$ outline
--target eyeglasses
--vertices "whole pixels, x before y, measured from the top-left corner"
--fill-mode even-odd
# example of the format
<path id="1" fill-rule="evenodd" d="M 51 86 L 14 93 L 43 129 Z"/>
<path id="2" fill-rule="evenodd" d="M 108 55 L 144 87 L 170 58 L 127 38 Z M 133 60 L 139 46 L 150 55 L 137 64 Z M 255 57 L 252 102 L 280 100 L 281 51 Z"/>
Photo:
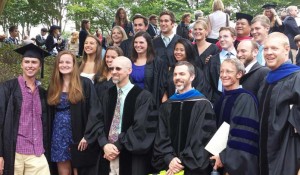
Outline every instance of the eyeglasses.
<path id="1" fill-rule="evenodd" d="M 115 69 L 117 71 L 119 71 L 123 69 L 120 67 L 109 67 L 109 71 L 113 71 Z"/>

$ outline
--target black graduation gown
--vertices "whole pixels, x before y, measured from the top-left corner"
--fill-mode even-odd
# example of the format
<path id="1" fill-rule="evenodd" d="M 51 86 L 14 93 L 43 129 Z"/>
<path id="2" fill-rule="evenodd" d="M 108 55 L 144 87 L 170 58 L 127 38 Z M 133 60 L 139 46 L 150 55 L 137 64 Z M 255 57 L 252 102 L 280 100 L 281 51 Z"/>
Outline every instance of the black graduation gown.
<path id="1" fill-rule="evenodd" d="M 122 50 L 124 54 L 124 56 L 130 59 L 131 59 L 133 47 L 133 37 L 132 37 L 128 38 L 128 39 L 121 42 L 120 47 Z"/>
<path id="2" fill-rule="evenodd" d="M 78 144 L 84 136 L 85 129 L 89 118 L 93 116 L 100 117 L 97 115 L 100 115 L 101 111 L 99 107 L 100 105 L 97 95 L 95 91 L 93 83 L 89 79 L 84 77 L 80 77 L 82 85 L 84 95 L 85 99 L 75 104 L 71 104 L 70 106 L 71 118 L 72 138 L 75 144 Z M 87 167 L 85 168 L 80 168 L 76 167 L 78 170 L 78 174 L 81 175 L 92 175 L 97 174 L 97 168 L 96 162 L 94 166 Z M 90 142 L 88 146 L 92 148 L 93 150 L 97 150 L 98 149 L 100 153 L 100 147 L 98 146 L 97 142 L 93 142 L 93 143 Z M 94 152 L 90 152 L 89 158 L 97 160 L 97 159 L 100 155 L 100 154 L 96 154 Z M 54 120 L 55 114 L 55 106 L 51 106 L 50 109 L 50 114 L 52 118 L 52 120 Z M 84 161 L 86 160 L 81 160 Z"/>
<path id="3" fill-rule="evenodd" d="M 98 97 L 100 101 L 107 90 L 115 85 L 112 81 L 112 79 L 108 79 L 110 80 L 101 81 L 103 82 L 98 82 L 94 85 L 95 87 L 96 92 L 98 96 Z"/>
<path id="4" fill-rule="evenodd" d="M 152 148 L 153 143 L 157 126 L 157 112 L 154 108 L 154 104 L 152 96 L 148 91 L 140 89 L 138 86 L 134 86 L 129 92 L 125 99 L 122 120 L 121 132 L 117 141 L 114 143 L 120 152 L 119 158 L 120 160 L 120 175 L 146 175 L 152 171 L 150 164 Z M 89 119 L 86 131 L 85 138 L 92 142 L 92 141 L 97 139 L 99 144 L 103 148 L 108 142 L 108 136 L 115 109 L 117 98 L 117 90 L 116 86 L 112 86 L 104 95 L 101 103 L 102 114 L 98 117 L 94 117 Z M 100 163 L 100 175 L 109 175 L 109 161 L 103 158 L 103 150 L 101 150 Z"/>
<path id="5" fill-rule="evenodd" d="M 300 66 L 300 53 L 299 48 L 296 56 L 296 65 Z M 290 56 L 290 58 L 291 58 L 291 57 Z"/>
<path id="6" fill-rule="evenodd" d="M 156 56 L 160 58 L 170 67 L 174 66 L 176 62 L 174 61 L 176 60 L 174 56 L 174 50 L 176 41 L 181 38 L 179 35 L 175 34 L 171 41 L 170 42 L 167 47 L 165 45 L 160 35 L 157 37 L 153 39 L 153 45 L 155 52 Z"/>
<path id="7" fill-rule="evenodd" d="M 244 75 L 243 76 L 240 81 L 240 83 L 244 89 L 245 89 L 251 92 L 257 97 L 257 94 L 261 84 L 265 78 L 267 74 L 270 70 L 268 67 L 261 66 L 257 61 L 252 67 L 248 73 Z"/>
<path id="8" fill-rule="evenodd" d="M 220 51 L 218 47 L 214 44 L 212 44 L 202 53 L 200 55 L 197 47 L 197 44 L 194 44 L 194 48 L 196 53 L 196 66 L 197 66 L 202 70 L 204 70 L 205 64 L 206 66 L 205 61 L 205 60 L 209 55 L 213 56 L 219 53 Z"/>
<path id="9" fill-rule="evenodd" d="M 160 171 L 163 170 L 167 170 L 170 162 L 174 157 L 178 157 L 181 160 L 184 167 L 185 175 L 207 175 L 210 173 L 209 166 L 209 153 L 204 148 L 213 135 L 216 130 L 216 125 L 215 114 L 209 101 L 205 97 L 201 96 L 179 101 L 169 100 L 162 104 L 159 114 L 159 123 L 154 145 L 152 163 L 155 168 Z"/>
<path id="10" fill-rule="evenodd" d="M 222 93 L 218 91 L 218 85 L 220 73 L 220 58 L 219 54 L 212 56 L 211 58 L 208 62 L 204 69 L 205 76 L 207 79 L 207 80 L 211 87 L 211 93 L 212 95 L 211 102 L 214 103 L 218 101 Z"/>
<path id="11" fill-rule="evenodd" d="M 275 32 L 279 32 L 283 33 L 284 31 L 284 25 L 283 21 L 281 26 L 280 27 L 277 21 L 276 19 L 274 26 L 272 27 L 270 27 L 269 34 Z"/>
<path id="12" fill-rule="evenodd" d="M 300 134 L 299 136 L 300 127 L 300 72 L 296 72 L 278 81 L 277 83 L 271 84 L 264 82 L 258 93 L 258 98 L 260 102 L 259 114 L 261 119 L 260 130 L 260 175 L 296 175 L 300 166 Z M 296 128 L 297 133 L 294 132 Z"/>
<path id="13" fill-rule="evenodd" d="M 14 175 L 14 165 L 16 148 L 16 144 L 19 126 L 19 122 L 20 118 L 22 101 L 22 94 L 19 83 L 18 84 L 18 79 L 13 79 L 5 82 L 0 85 L 0 135 L 0 157 L 4 157 L 4 175 Z M 50 160 L 50 145 L 52 130 L 52 124 L 50 119 L 47 114 L 47 109 L 46 92 L 43 88 L 39 86 L 39 93 L 41 101 L 42 111 L 42 116 L 41 114 L 42 119 L 43 135 L 43 143 L 45 151 L 45 155 L 49 163 Z"/>
<path id="14" fill-rule="evenodd" d="M 214 108 L 216 112 L 219 127 L 225 120 L 230 125 L 230 129 L 227 143 L 227 147 L 219 154 L 221 161 L 224 166 L 224 171 L 231 175 L 258 175 L 258 155 L 259 127 L 258 104 L 257 100 L 255 96 L 249 92 L 243 89 L 235 89 L 237 90 L 225 91 L 220 99 Z"/>
<path id="15" fill-rule="evenodd" d="M 195 78 L 192 83 L 192 87 L 193 87 L 202 93 L 206 98 L 210 100 L 211 98 L 211 88 L 204 75 L 203 71 L 197 67 L 195 67 Z M 172 67 L 169 71 L 167 76 L 166 90 L 168 97 L 170 97 L 174 94 L 176 90 L 173 79 L 173 75 L 175 67 Z"/>
<path id="16" fill-rule="evenodd" d="M 161 102 L 164 92 L 164 80 L 165 82 L 167 71 L 166 73 L 167 67 L 167 65 L 159 58 L 155 58 L 151 63 L 147 63 L 145 66 L 144 79 L 144 89 L 150 91 L 153 96 L 156 105 L 158 106 L 162 103 Z"/>

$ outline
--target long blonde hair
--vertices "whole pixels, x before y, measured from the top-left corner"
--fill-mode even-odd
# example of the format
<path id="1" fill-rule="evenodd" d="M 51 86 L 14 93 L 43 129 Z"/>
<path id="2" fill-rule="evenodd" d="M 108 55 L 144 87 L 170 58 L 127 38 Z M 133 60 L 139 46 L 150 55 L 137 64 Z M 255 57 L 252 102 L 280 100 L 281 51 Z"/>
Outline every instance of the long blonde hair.
<path id="1" fill-rule="evenodd" d="M 70 103 L 75 104 L 82 100 L 84 100 L 84 96 L 81 82 L 79 72 L 78 66 L 75 55 L 71 53 L 73 52 L 67 51 L 63 51 L 59 52 L 56 58 L 52 75 L 50 83 L 48 90 L 48 94 L 47 101 L 49 105 L 58 105 L 60 102 L 60 97 L 62 92 L 63 86 L 63 77 L 61 73 L 59 71 L 59 64 L 61 56 L 67 54 L 72 56 L 74 65 L 73 70 L 71 73 L 71 77 L 68 92 L 68 99 Z"/>

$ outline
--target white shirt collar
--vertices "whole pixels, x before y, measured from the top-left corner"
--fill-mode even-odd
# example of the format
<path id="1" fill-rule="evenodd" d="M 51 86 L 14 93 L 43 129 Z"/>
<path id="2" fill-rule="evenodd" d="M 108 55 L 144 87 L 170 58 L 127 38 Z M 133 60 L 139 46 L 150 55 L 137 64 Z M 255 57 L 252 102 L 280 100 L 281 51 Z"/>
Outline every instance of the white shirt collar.
<path id="1" fill-rule="evenodd" d="M 245 72 L 246 70 L 245 74 L 247 74 L 253 66 L 257 61 L 258 60 L 255 60 L 253 61 L 248 65 L 245 67 Z"/>

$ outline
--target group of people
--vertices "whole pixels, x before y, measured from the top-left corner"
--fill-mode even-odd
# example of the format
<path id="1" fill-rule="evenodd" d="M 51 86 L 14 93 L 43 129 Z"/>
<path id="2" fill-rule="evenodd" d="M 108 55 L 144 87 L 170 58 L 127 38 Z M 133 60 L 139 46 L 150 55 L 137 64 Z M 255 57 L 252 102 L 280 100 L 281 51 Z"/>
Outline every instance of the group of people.
<path id="1" fill-rule="evenodd" d="M 127 19 L 125 10 L 121 7 L 117 12 L 111 35 L 113 43 L 103 46 L 105 40 L 102 36 L 89 35 L 90 21 L 82 20 L 82 30 L 75 34 L 79 37 L 78 48 L 82 50 L 82 61 L 77 63 L 76 52 L 69 50 L 58 52 L 47 92 L 42 88 L 36 77 L 43 65 L 44 59 L 50 53 L 33 44 L 29 44 L 15 50 L 22 55 L 22 75 L 0 84 L 0 173 L 5 175 L 20 174 L 99 175 L 135 175 L 162 174 L 209 175 L 213 169 L 223 174 L 236 175 L 295 175 L 300 173 L 300 120 L 299 116 L 300 112 L 300 67 L 292 63 L 295 55 L 292 51 L 291 35 L 286 34 L 294 24 L 297 7 L 293 6 L 287 8 L 288 15 L 283 21 L 279 20 L 273 5 L 264 6 L 266 15 L 253 16 L 237 12 L 235 28 L 230 27 L 227 15 L 217 18 L 224 13 L 222 1 L 214 0 L 213 8 L 215 12 L 206 19 L 200 17 L 192 24 L 190 30 L 186 31 L 188 14 L 183 15 L 181 25 L 174 32 L 175 16 L 172 11 L 162 11 L 158 17 L 153 15 L 149 19 L 140 14 L 134 15 L 131 23 Z M 224 121 L 230 125 L 226 148 L 214 156 L 204 148 Z M 152 24 L 148 20 L 159 21 L 159 34 L 150 35 L 149 29 Z M 294 44 L 300 46 L 300 38 L 296 35 Z M 275 16 L 273 22 L 267 15 L 271 13 Z M 296 25 L 295 34 L 300 34 L 300 28 Z M 220 26 L 217 32 L 213 32 L 216 26 Z M 216 20 L 223 20 L 223 26 Z"/>

